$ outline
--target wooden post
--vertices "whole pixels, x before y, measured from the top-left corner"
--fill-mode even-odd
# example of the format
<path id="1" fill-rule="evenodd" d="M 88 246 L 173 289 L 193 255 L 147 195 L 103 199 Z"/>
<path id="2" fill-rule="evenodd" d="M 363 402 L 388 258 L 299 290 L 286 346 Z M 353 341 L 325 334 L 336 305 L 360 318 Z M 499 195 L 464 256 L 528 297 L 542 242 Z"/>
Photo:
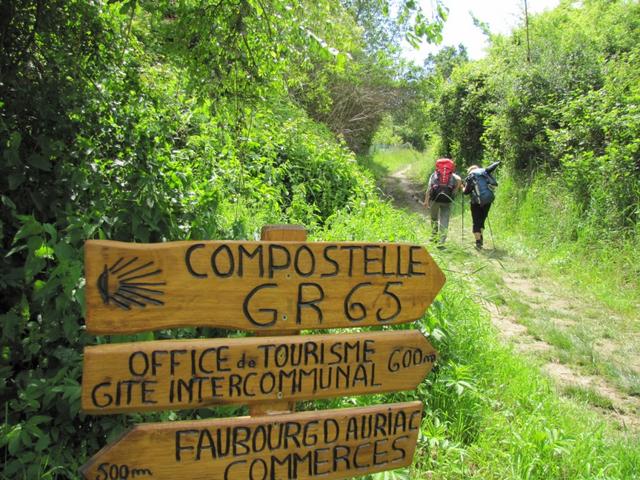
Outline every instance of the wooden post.
<path id="1" fill-rule="evenodd" d="M 284 225 L 264 225 L 261 231 L 261 241 L 296 241 L 303 242 L 307 240 L 307 232 L 304 226 L 283 224 Z M 249 406 L 249 412 L 251 416 L 258 416 L 279 414 L 293 412 L 295 411 L 295 401 L 280 401 L 278 402 L 270 402 L 257 404 Z M 277 330 L 268 332 L 256 332 L 256 336 L 272 336 L 291 335 L 291 332 Z"/>

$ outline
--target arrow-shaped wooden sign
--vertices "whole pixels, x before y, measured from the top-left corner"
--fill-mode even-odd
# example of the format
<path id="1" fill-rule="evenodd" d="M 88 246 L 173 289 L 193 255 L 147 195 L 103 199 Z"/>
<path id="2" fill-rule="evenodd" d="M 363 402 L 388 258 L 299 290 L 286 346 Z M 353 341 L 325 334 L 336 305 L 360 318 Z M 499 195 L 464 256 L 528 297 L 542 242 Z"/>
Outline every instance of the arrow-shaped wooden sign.
<path id="1" fill-rule="evenodd" d="M 103 448 L 80 469 L 86 480 L 131 479 L 135 478 L 209 480 L 249 479 L 253 480 L 322 478 L 327 480 L 348 478 L 411 465 L 420 428 L 422 407 L 421 401 L 377 406 L 248 418 L 249 417 L 137 425 L 114 443 Z"/>
<path id="2" fill-rule="evenodd" d="M 193 340 L 138 342 L 85 347 L 82 386 L 82 407 L 85 412 L 99 414 L 186 408 L 194 408 L 223 403 L 248 404 L 267 401 L 316 399 L 333 397 L 414 389 L 432 368 L 437 353 L 422 333 L 416 330 L 403 330 L 349 334 Z"/>
<path id="3" fill-rule="evenodd" d="M 398 324 L 420 319 L 445 282 L 444 275 L 422 246 L 406 244 L 206 241 L 141 244 L 106 241 L 86 241 L 85 248 L 87 331 L 96 334 L 116 334 L 185 326 L 205 326 L 256 331 L 285 331 Z"/>

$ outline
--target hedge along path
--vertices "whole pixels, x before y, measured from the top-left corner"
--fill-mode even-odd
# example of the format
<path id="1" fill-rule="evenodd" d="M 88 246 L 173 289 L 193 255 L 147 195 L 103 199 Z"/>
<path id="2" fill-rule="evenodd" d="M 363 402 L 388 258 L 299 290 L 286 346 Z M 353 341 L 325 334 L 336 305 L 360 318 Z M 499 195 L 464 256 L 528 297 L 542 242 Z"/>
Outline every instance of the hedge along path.
<path id="1" fill-rule="evenodd" d="M 176 327 L 201 326 L 268 332 L 290 332 L 306 329 L 346 328 L 405 323 L 420 319 L 443 285 L 446 278 L 423 246 L 409 244 L 300 242 L 283 240 L 254 242 L 229 241 L 175 242 L 156 244 L 137 244 L 108 241 L 87 241 L 85 247 L 87 331 L 93 334 L 130 333 Z"/>
<path id="2" fill-rule="evenodd" d="M 300 480 L 314 478 L 335 479 L 348 478 L 407 466 L 412 463 L 421 422 L 422 402 L 408 402 L 396 404 L 257 417 L 248 417 L 159 423 L 135 426 L 114 443 L 103 448 L 79 470 L 85 479 L 100 480 L 137 478 L 211 480 L 246 479 L 257 480 L 294 478 Z"/>
<path id="3" fill-rule="evenodd" d="M 430 371 L 436 358 L 435 350 L 422 333 L 416 330 L 325 335 L 140 342 L 85 347 L 82 388 L 82 410 L 88 413 L 102 414 L 187 408 L 198 408 L 218 404 L 247 404 L 259 407 L 255 402 L 267 402 L 263 407 L 273 410 L 272 403 L 281 400 L 302 400 L 337 397 L 347 392 L 351 395 L 381 393 L 414 389 Z"/>

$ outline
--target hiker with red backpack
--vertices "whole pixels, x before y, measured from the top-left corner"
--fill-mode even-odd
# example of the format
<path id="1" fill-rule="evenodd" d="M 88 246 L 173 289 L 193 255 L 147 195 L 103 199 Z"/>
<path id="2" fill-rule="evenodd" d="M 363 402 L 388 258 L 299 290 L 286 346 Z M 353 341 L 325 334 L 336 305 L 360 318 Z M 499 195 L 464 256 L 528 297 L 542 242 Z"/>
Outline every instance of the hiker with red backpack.
<path id="1" fill-rule="evenodd" d="M 473 223 L 472 229 L 475 239 L 476 249 L 483 249 L 483 236 L 484 226 L 492 203 L 495 198 L 493 190 L 499 185 L 492 175 L 493 171 L 501 162 L 495 162 L 486 168 L 482 168 L 476 165 L 472 165 L 468 170 L 468 175 L 465 180 L 463 193 L 466 195 L 471 195 L 470 205 Z"/>
<path id="2" fill-rule="evenodd" d="M 460 177 L 455 172 L 455 164 L 452 159 L 444 158 L 436 160 L 435 170 L 429 179 L 428 186 L 424 202 L 425 207 L 430 209 L 431 222 L 432 226 L 432 234 L 435 238 L 439 235 L 439 243 L 442 247 L 446 239 L 451 210 L 451 206 L 456 193 L 461 189 L 462 181 Z"/>

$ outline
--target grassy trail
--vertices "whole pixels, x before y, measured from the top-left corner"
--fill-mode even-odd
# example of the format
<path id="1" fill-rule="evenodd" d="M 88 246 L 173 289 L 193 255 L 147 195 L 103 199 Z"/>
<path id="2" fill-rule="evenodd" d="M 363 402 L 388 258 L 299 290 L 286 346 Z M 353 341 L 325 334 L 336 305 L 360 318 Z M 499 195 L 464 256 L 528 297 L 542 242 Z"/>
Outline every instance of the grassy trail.
<path id="1" fill-rule="evenodd" d="M 640 431 L 640 334 L 637 320 L 612 310 L 583 292 L 572 290 L 560 278 L 555 278 L 534 260 L 518 253 L 518 244 L 503 242 L 500 232 L 485 231 L 485 250 L 478 252 L 473 247 L 470 212 L 466 203 L 463 217 L 461 204 L 458 200 L 454 207 L 446 249 L 441 251 L 429 248 L 447 274 L 464 277 L 474 290 L 474 295 L 490 314 L 492 321 L 502 341 L 511 345 L 521 355 L 552 379 L 558 392 L 562 397 L 587 406 L 624 430 Z M 415 182 L 415 172 L 420 170 L 416 159 L 407 164 L 392 163 L 386 176 L 380 176 L 383 191 L 390 197 L 398 208 L 422 215 L 427 223 L 428 212 L 418 201 L 424 198 L 424 184 Z"/>

